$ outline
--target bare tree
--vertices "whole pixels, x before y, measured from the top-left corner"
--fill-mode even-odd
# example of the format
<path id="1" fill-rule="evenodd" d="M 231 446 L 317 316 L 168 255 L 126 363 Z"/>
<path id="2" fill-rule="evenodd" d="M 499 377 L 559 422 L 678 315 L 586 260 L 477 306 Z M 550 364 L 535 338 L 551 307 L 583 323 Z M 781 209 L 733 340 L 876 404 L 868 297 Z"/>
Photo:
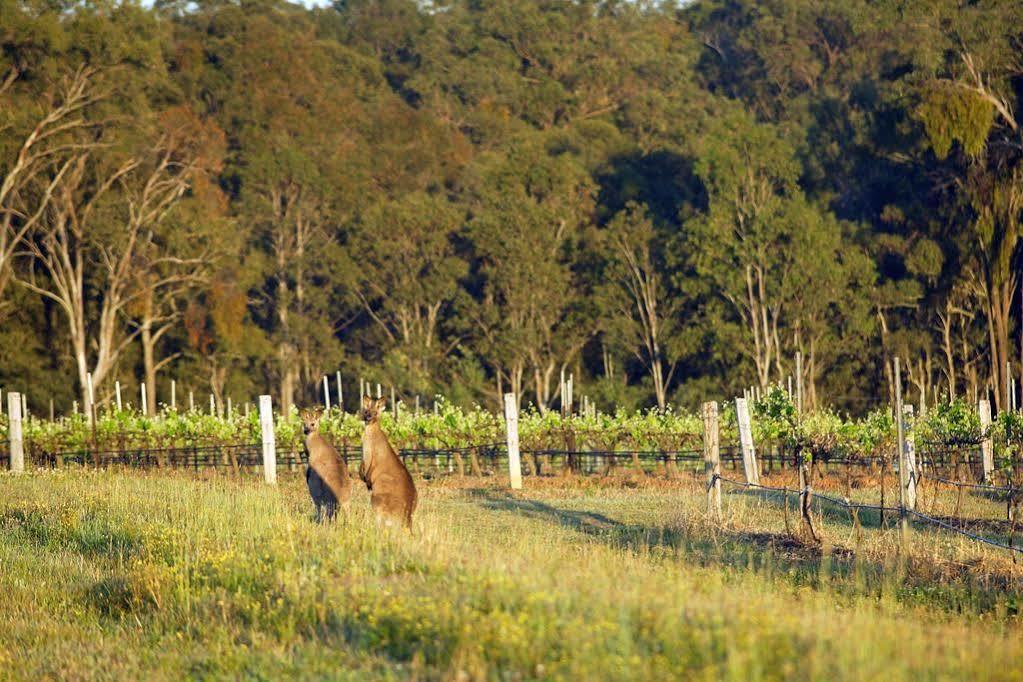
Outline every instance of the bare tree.
<path id="1" fill-rule="evenodd" d="M 89 80 L 95 71 L 85 67 L 81 67 L 63 79 L 48 108 L 22 142 L 10 166 L 5 169 L 0 187 L 0 315 L 5 311 L 4 294 L 14 275 L 14 259 L 21 242 L 43 218 L 65 176 L 75 163 L 83 147 L 72 139 L 73 134 L 93 125 L 80 114 L 96 100 Z M 17 69 L 11 69 L 0 90 L 0 95 L 12 86 L 19 76 Z M 8 100 L 0 102 L 3 107 L 14 105 Z"/>
<path id="2" fill-rule="evenodd" d="M 614 297 L 628 340 L 638 359 L 646 365 L 652 380 L 658 407 L 663 410 L 667 404 L 667 390 L 678 363 L 678 354 L 668 347 L 669 338 L 678 338 L 677 321 L 680 309 L 680 296 L 670 296 L 661 276 L 663 269 L 653 260 L 656 249 L 654 228 L 650 218 L 636 207 L 632 207 L 611 221 L 608 234 L 614 261 L 612 284 L 619 294 Z"/>
<path id="3" fill-rule="evenodd" d="M 128 345 L 144 330 L 139 324 L 133 330 L 125 323 L 130 307 L 149 296 L 158 298 L 190 278 L 177 272 L 161 273 L 161 266 L 167 263 L 188 266 L 192 263 L 169 254 L 146 258 L 155 231 L 185 192 L 198 165 L 197 156 L 182 148 L 174 134 L 163 132 L 151 147 L 115 160 L 100 142 L 84 140 L 70 146 L 70 157 L 55 169 L 62 176 L 53 189 L 54 197 L 22 241 L 22 254 L 27 257 L 27 274 L 21 281 L 27 288 L 56 303 L 64 313 L 83 398 L 83 404 L 87 404 L 85 389 L 89 372 L 96 388 L 103 383 Z M 139 276 L 144 272 L 157 273 L 154 277 Z"/>

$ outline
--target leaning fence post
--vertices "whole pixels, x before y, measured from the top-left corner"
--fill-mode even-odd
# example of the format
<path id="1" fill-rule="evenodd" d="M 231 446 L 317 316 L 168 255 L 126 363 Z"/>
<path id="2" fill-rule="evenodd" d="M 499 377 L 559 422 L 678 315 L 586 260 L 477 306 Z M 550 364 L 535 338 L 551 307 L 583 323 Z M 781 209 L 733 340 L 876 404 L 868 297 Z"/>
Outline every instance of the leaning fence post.
<path id="1" fill-rule="evenodd" d="M 276 457 L 274 428 L 271 395 L 259 395 L 259 401 L 260 421 L 261 429 L 264 475 L 267 484 L 276 485 Z"/>
<path id="2" fill-rule="evenodd" d="M 716 401 L 704 402 L 702 407 L 703 419 L 703 436 L 705 468 L 707 477 L 708 514 L 714 513 L 716 518 L 720 522 L 722 518 L 721 503 L 721 476 L 718 419 L 718 405 Z"/>
<path id="3" fill-rule="evenodd" d="M 323 395 L 325 412 L 329 412 L 330 408 L 329 379 L 327 375 L 323 375 Z"/>
<path id="4" fill-rule="evenodd" d="M 993 442 L 991 437 L 990 430 L 992 419 L 990 401 L 983 399 L 978 402 L 978 411 L 981 430 L 983 438 L 981 445 L 983 477 L 984 483 L 990 484 L 993 478 L 994 465 L 993 450 Z"/>
<path id="5" fill-rule="evenodd" d="M 915 454 L 915 443 L 913 435 L 913 422 L 914 410 L 912 404 L 904 404 L 903 412 L 904 456 L 903 460 L 906 464 L 906 490 L 905 501 L 908 509 L 915 510 L 917 499 L 917 470 Z"/>
<path id="6" fill-rule="evenodd" d="M 512 489 L 521 489 L 522 481 L 518 432 L 518 408 L 515 393 L 505 393 L 504 401 L 507 437 L 507 445 L 509 461 L 510 484 Z"/>
<path id="7" fill-rule="evenodd" d="M 9 427 L 8 426 L 10 470 L 16 473 L 24 472 L 24 460 L 21 395 L 17 392 L 8 392 L 8 405 Z"/>
<path id="8" fill-rule="evenodd" d="M 747 400 L 742 398 L 736 398 L 736 413 L 740 438 L 740 444 L 742 452 L 744 469 L 747 483 L 759 485 L 759 473 L 757 467 Z"/>

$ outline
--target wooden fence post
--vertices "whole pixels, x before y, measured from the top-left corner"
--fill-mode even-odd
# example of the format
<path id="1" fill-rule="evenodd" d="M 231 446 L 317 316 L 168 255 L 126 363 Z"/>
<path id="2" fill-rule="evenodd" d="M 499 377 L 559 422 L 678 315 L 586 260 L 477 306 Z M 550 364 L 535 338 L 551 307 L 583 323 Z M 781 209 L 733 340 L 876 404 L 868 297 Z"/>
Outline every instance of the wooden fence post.
<path id="1" fill-rule="evenodd" d="M 721 500 L 719 429 L 718 424 L 718 405 L 716 401 L 704 402 L 702 407 L 703 421 L 703 439 L 705 468 L 707 479 L 708 514 L 713 513 L 718 521 L 722 521 Z"/>
<path id="2" fill-rule="evenodd" d="M 171 409 L 176 412 L 176 382 L 173 378 L 171 381 Z"/>
<path id="3" fill-rule="evenodd" d="M 505 393 L 504 400 L 509 464 L 510 484 L 512 489 L 519 490 L 522 486 L 522 479 L 519 446 L 518 429 L 518 408 L 515 393 Z"/>
<path id="4" fill-rule="evenodd" d="M 148 409 L 147 394 L 146 383 L 143 381 L 140 385 L 141 411 L 143 415 L 148 414 Z"/>
<path id="5" fill-rule="evenodd" d="M 339 411 L 344 414 L 343 392 L 342 389 L 341 375 L 340 371 L 336 371 L 336 378 L 337 400 Z"/>
<path id="6" fill-rule="evenodd" d="M 194 393 L 190 389 L 189 394 L 189 409 L 190 413 L 195 411 L 194 397 Z"/>
<path id="7" fill-rule="evenodd" d="M 277 480 L 276 471 L 276 456 L 274 426 L 272 408 L 272 400 L 270 395 L 259 395 L 259 404 L 264 475 L 266 483 L 275 485 Z"/>
<path id="8" fill-rule="evenodd" d="M 22 420 L 22 408 L 21 395 L 17 392 L 8 392 L 8 408 L 9 424 L 8 428 L 9 438 L 9 448 L 10 470 L 15 473 L 20 473 L 24 471 L 24 454 Z"/>
<path id="9" fill-rule="evenodd" d="M 905 461 L 906 448 L 904 422 L 902 418 L 903 412 L 901 375 L 900 362 L 897 355 L 894 361 L 895 388 L 896 398 L 895 414 L 897 430 L 897 441 L 899 477 L 900 535 L 900 539 L 904 546 L 907 527 L 906 506 L 907 468 Z"/>
<path id="10" fill-rule="evenodd" d="M 87 401 L 86 409 L 87 421 L 89 425 L 93 424 L 95 413 L 94 404 L 94 395 L 92 377 L 91 373 L 87 373 L 86 397 Z"/>
<path id="11" fill-rule="evenodd" d="M 1003 412 L 1011 412 L 1011 388 L 1010 384 L 1011 370 L 1011 361 L 1007 361 L 1006 363 L 1004 383 L 1005 381 L 1005 403 L 1003 408 Z"/>
<path id="12" fill-rule="evenodd" d="M 117 409 L 119 413 L 123 408 L 121 392 L 121 388 L 119 380 L 115 380 L 115 394 Z"/>
<path id="13" fill-rule="evenodd" d="M 323 375 L 323 393 L 325 412 L 329 412 L 330 408 L 329 381 L 327 375 Z"/>
<path id="14" fill-rule="evenodd" d="M 796 407 L 798 415 L 803 413 L 803 384 L 802 361 L 802 357 L 801 352 L 796 352 Z"/>
<path id="15" fill-rule="evenodd" d="M 915 510 L 917 499 L 917 481 L 918 475 L 915 454 L 915 444 L 913 433 L 914 410 L 912 404 L 905 404 L 903 408 L 903 431 L 905 442 L 904 455 L 903 460 L 906 464 L 906 490 L 905 501 L 908 509 Z"/>
<path id="16" fill-rule="evenodd" d="M 747 483 L 760 484 L 756 459 L 747 400 L 740 398 L 736 398 L 736 411 L 744 469 Z"/>
<path id="17" fill-rule="evenodd" d="M 990 484 L 993 478 L 994 467 L 993 450 L 993 443 L 990 432 L 991 422 L 992 424 L 991 405 L 989 400 L 983 399 L 978 402 L 978 410 L 980 425 L 982 431 L 983 437 L 981 444 L 983 479 L 983 483 Z"/>

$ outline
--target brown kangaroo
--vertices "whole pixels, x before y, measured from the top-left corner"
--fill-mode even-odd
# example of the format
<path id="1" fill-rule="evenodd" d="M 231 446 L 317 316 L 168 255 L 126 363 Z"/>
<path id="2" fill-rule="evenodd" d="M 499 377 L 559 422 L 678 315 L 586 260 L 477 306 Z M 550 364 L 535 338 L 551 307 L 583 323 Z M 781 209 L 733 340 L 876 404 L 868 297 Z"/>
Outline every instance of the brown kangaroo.
<path id="1" fill-rule="evenodd" d="M 336 450 L 318 430 L 322 409 L 303 410 L 301 415 L 305 437 L 305 447 L 308 458 L 308 466 L 306 470 L 306 480 L 309 491 L 316 508 L 316 517 L 318 522 L 322 522 L 325 514 L 327 520 L 333 520 L 339 504 L 347 510 L 352 494 L 352 484 L 346 463 Z"/>
<path id="2" fill-rule="evenodd" d="M 380 416 L 386 405 L 386 398 L 375 400 L 369 396 L 363 396 L 361 416 L 366 425 L 362 440 L 363 456 L 359 472 L 371 494 L 371 506 L 378 516 L 395 518 L 411 530 L 412 516 L 417 504 L 417 492 L 409 472 L 390 444 L 380 425 Z"/>

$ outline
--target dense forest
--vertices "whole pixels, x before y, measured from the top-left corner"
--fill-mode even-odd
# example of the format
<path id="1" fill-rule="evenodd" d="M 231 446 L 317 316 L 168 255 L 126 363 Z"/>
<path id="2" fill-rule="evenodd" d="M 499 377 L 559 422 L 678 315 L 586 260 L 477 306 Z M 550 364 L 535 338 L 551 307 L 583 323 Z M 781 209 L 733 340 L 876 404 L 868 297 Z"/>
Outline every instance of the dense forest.
<path id="1" fill-rule="evenodd" d="M 515 390 L 526 405 L 556 406 L 563 369 L 598 407 L 684 406 L 788 380 L 800 352 L 807 403 L 860 413 L 890 399 L 892 359 L 900 358 L 910 399 L 989 394 L 999 408 L 1023 363 L 1020 235 L 1023 207 L 1023 7 L 1017 0 L 701 0 L 685 3 L 535 0 L 343 0 L 316 10 L 275 0 L 126 2 L 47 0 L 0 0 L 0 387 L 27 390 L 31 404 L 53 399 L 60 412 L 82 397 L 90 373 L 100 399 L 109 401 L 115 379 L 133 387 L 145 380 L 165 402 L 168 382 L 239 401 L 269 390 L 284 406 L 314 401 L 321 376 L 339 369 L 352 394 L 360 376 L 395 388 L 404 398 L 442 394 L 458 404 L 497 405 L 500 393 Z"/>

